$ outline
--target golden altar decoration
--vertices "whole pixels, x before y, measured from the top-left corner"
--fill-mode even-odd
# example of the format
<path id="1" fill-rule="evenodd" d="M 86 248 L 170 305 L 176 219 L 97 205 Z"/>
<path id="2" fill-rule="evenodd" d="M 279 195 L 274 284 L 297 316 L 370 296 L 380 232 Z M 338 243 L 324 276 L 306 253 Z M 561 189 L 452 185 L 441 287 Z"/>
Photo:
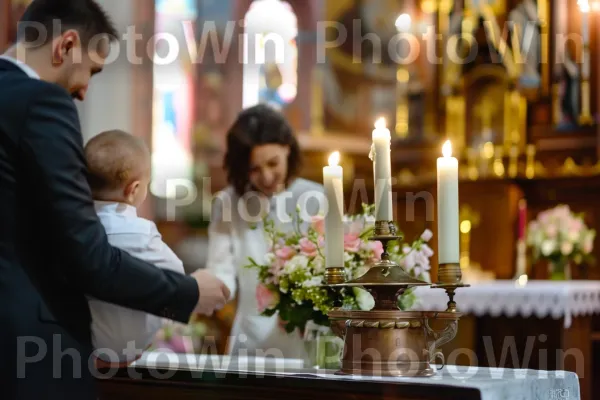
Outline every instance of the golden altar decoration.
<path id="1" fill-rule="evenodd" d="M 343 281 L 343 268 L 331 267 L 326 271 L 327 286 L 334 288 L 359 286 L 370 292 L 375 300 L 375 307 L 369 311 L 362 311 L 334 309 L 328 313 L 334 333 L 344 340 L 344 349 L 339 374 L 411 377 L 419 376 L 426 377 L 436 374 L 431 364 L 438 358 L 444 364 L 444 355 L 438 348 L 456 337 L 458 329 L 458 321 L 461 316 L 454 301 L 455 289 L 467 286 L 463 284 L 460 264 L 440 264 L 438 269 L 437 284 L 432 284 L 413 278 L 400 266 L 391 260 L 387 251 L 389 242 L 400 239 L 393 221 L 376 221 L 374 235 L 370 239 L 382 242 L 384 251 L 379 262 L 372 267 L 362 276 L 350 281 Z M 449 297 L 448 307 L 446 311 L 401 311 L 398 306 L 398 297 L 411 288 L 430 286 L 434 288 L 444 289 Z M 446 328 L 441 331 L 437 331 L 431 328 L 431 321 L 446 321 Z"/>

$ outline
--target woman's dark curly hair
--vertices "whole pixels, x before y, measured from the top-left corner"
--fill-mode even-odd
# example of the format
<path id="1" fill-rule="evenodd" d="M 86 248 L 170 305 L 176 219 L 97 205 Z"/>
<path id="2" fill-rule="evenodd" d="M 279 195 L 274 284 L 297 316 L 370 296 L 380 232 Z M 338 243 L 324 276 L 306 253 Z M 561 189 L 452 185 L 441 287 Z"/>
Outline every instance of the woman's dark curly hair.
<path id="1" fill-rule="evenodd" d="M 289 146 L 288 169 L 286 183 L 288 183 L 297 176 L 301 167 L 301 153 L 292 129 L 282 114 L 267 105 L 258 105 L 241 111 L 227 135 L 227 150 L 224 161 L 224 166 L 228 175 L 228 181 L 234 188 L 237 194 L 241 196 L 247 191 L 250 178 L 250 158 L 252 150 L 256 146 L 268 144 L 276 144 Z"/>

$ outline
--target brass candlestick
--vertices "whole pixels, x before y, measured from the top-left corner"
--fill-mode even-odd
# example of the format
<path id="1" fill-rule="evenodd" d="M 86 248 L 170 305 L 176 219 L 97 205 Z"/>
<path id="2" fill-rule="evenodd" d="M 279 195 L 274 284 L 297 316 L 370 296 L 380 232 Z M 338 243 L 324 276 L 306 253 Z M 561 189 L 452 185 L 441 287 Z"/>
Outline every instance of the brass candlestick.
<path id="1" fill-rule="evenodd" d="M 454 305 L 451 311 L 442 312 L 400 311 L 398 304 L 399 297 L 409 289 L 419 286 L 428 286 L 432 284 L 412 277 L 401 267 L 391 259 L 388 250 L 388 242 L 400 239 L 393 221 L 376 221 L 374 235 L 369 239 L 381 241 L 384 251 L 380 260 L 363 275 L 350 281 L 327 285 L 332 288 L 353 287 L 361 287 L 370 292 L 376 303 L 371 311 L 346 310 L 342 308 L 335 308 L 328 313 L 333 331 L 345 341 L 340 374 L 351 374 L 387 376 L 433 376 L 435 372 L 429 363 L 439 358 L 444 364 L 444 355 L 438 350 L 440 346 L 452 340 L 456 336 L 460 313 L 456 312 L 456 305 L 451 296 L 451 301 Z M 443 286 L 452 297 L 460 279 L 460 265 L 455 268 L 441 268 L 442 285 L 452 281 L 453 286 Z M 442 320 L 447 322 L 446 328 L 440 332 L 433 330 L 429 325 L 430 320 Z M 329 276 L 334 276 L 333 267 Z"/>

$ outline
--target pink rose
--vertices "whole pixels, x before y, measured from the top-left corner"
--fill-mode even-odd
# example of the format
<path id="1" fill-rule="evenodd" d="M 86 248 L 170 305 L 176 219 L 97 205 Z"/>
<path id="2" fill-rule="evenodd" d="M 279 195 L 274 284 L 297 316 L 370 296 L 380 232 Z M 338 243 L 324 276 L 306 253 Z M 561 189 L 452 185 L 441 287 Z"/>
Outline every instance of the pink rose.
<path id="1" fill-rule="evenodd" d="M 259 313 L 261 313 L 268 309 L 272 309 L 272 308 L 276 307 L 279 302 L 279 293 L 271 290 L 266 286 L 262 284 L 258 284 L 256 291 L 256 296 L 258 309 Z"/>
<path id="2" fill-rule="evenodd" d="M 323 248 L 325 245 L 325 240 L 324 236 L 319 236 L 317 242 L 318 242 L 318 246 L 321 248 Z"/>
<path id="3" fill-rule="evenodd" d="M 320 235 L 324 235 L 325 231 L 324 224 L 324 218 L 321 216 L 313 216 L 312 218 L 311 225 L 314 230 Z"/>
<path id="4" fill-rule="evenodd" d="M 309 239 L 307 238 L 302 238 L 299 240 L 300 252 L 307 256 L 312 257 L 317 255 L 317 245 Z"/>
<path id="5" fill-rule="evenodd" d="M 583 224 L 581 220 L 579 219 L 572 219 L 569 223 L 569 231 L 574 232 L 575 230 L 575 232 L 579 231 L 583 229 Z"/>
<path id="6" fill-rule="evenodd" d="M 191 336 L 174 336 L 168 341 L 168 346 L 173 352 L 178 353 L 194 353 L 194 348 Z"/>
<path id="7" fill-rule="evenodd" d="M 363 228 L 364 223 L 360 220 L 356 220 L 351 222 L 348 226 L 347 234 L 354 235 L 359 235 Z"/>
<path id="8" fill-rule="evenodd" d="M 345 235 L 344 236 L 344 247 L 345 251 L 346 251 L 354 253 L 358 252 L 360 249 L 361 241 L 359 235 L 355 233 L 350 233 Z"/>
<path id="9" fill-rule="evenodd" d="M 295 254 L 296 253 L 294 249 L 288 246 L 285 246 L 275 251 L 275 254 L 279 260 L 285 261 L 290 260 Z"/>
<path id="10" fill-rule="evenodd" d="M 556 237 L 557 233 L 557 229 L 555 225 L 547 225 L 545 229 L 545 233 L 548 238 L 552 238 Z"/>
<path id="11" fill-rule="evenodd" d="M 374 255 L 375 260 L 380 260 L 383 252 L 383 246 L 381 242 L 379 241 L 370 241 L 369 244 L 369 249 L 373 251 Z"/>

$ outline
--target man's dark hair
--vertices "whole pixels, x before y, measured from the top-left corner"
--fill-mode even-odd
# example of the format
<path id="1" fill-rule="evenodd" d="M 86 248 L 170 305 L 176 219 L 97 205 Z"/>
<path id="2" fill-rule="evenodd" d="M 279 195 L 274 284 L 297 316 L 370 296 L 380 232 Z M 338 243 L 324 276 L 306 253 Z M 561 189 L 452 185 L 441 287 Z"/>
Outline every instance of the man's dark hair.
<path id="1" fill-rule="evenodd" d="M 101 6 L 95 0 L 34 0 L 27 8 L 19 22 L 17 32 L 17 40 L 40 45 L 46 44 L 53 39 L 53 35 L 61 34 L 70 29 L 78 30 L 83 44 L 88 44 L 95 35 L 106 35 L 111 41 L 117 38 L 118 33 L 111 19 Z M 54 32 L 54 21 L 60 22 L 60 32 Z"/>
<path id="2" fill-rule="evenodd" d="M 257 105 L 241 112 L 227 134 L 227 150 L 224 161 L 224 167 L 227 171 L 228 181 L 234 188 L 238 195 L 243 195 L 248 189 L 250 173 L 250 159 L 252 150 L 256 146 L 268 144 L 277 144 L 289 147 L 287 183 L 297 176 L 301 167 L 301 154 L 299 146 L 292 129 L 282 114 L 267 105 Z"/>

